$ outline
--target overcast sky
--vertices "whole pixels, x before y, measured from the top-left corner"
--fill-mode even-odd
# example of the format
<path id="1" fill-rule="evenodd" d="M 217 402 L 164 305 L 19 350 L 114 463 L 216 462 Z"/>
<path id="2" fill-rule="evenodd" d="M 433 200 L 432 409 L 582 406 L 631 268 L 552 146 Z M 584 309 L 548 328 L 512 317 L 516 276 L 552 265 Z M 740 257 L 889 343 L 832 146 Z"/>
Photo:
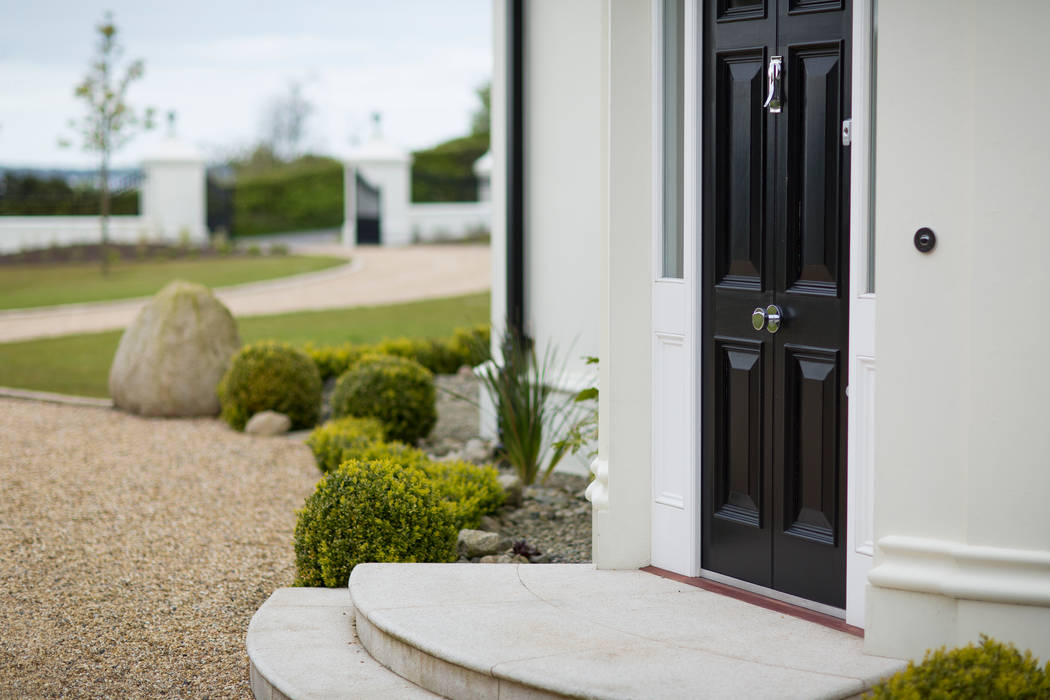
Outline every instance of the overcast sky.
<path id="1" fill-rule="evenodd" d="M 71 94 L 85 73 L 96 42 L 95 27 L 110 9 L 125 48 L 124 60 L 142 58 L 146 75 L 129 89 L 129 104 L 176 111 L 179 136 L 199 148 L 210 160 L 251 145 L 260 137 L 265 106 L 294 80 L 303 82 L 305 96 L 316 108 L 309 124 L 309 145 L 319 152 L 338 153 L 371 133 L 369 114 L 379 111 L 386 139 L 413 150 L 468 132 L 470 115 L 477 105 L 475 89 L 491 77 L 491 0 L 306 0 L 277 2 L 241 0 L 0 0 L 0 165 L 92 166 L 95 159 L 78 148 L 59 148 L 59 138 L 71 134 L 66 123 L 85 109 Z M 160 132 L 138 137 L 115 157 L 118 164 L 136 165 Z"/>

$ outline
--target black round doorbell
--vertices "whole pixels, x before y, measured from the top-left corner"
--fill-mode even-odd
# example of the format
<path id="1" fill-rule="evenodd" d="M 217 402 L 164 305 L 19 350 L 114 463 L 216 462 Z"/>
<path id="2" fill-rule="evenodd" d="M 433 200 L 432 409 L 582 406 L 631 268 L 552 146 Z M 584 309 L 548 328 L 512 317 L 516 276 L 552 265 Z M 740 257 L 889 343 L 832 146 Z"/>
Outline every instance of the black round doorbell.
<path id="1" fill-rule="evenodd" d="M 916 231 L 914 238 L 914 244 L 917 250 L 923 253 L 928 253 L 936 246 L 936 237 L 933 231 L 927 227 L 923 227 Z"/>

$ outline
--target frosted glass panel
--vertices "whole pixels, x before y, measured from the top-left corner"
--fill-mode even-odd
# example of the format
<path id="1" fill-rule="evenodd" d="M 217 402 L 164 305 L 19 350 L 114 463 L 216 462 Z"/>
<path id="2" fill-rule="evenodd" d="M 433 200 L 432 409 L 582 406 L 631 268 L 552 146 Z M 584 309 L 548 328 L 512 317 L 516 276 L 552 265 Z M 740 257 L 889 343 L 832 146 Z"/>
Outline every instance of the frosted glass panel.
<path id="1" fill-rule="evenodd" d="M 684 0 L 664 0 L 663 13 L 663 140 L 663 245 L 662 276 L 666 278 L 683 278 L 683 253 L 684 237 L 682 216 L 683 208 L 683 83 L 684 49 L 683 44 Z"/>

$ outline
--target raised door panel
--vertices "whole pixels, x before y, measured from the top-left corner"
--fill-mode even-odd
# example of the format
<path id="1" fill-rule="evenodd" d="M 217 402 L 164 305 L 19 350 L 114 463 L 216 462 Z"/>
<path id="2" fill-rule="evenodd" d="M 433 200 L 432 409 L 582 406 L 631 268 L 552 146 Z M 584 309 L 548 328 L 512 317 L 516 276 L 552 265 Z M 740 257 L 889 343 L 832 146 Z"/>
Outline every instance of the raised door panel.
<path id="1" fill-rule="evenodd" d="M 715 449 L 715 491 L 714 516 L 753 527 L 762 527 L 762 517 L 763 403 L 763 347 L 762 342 L 716 339 L 716 381 L 715 394 L 720 405 L 716 406 Z"/>
<path id="2" fill-rule="evenodd" d="M 834 350 L 788 347 L 784 348 L 784 399 L 785 423 L 783 451 L 784 459 L 784 531 L 787 535 L 822 544 L 835 545 L 837 538 L 840 444 L 840 410 L 839 353 Z"/>
<path id="3" fill-rule="evenodd" d="M 717 105 L 715 155 L 717 177 L 714 182 L 716 209 L 715 225 L 716 231 L 717 284 L 724 287 L 758 290 L 762 285 L 762 263 L 765 231 L 764 212 L 765 123 L 762 112 L 765 52 L 762 48 L 744 51 L 724 52 L 717 55 Z"/>
<path id="4" fill-rule="evenodd" d="M 784 260 L 787 272 L 786 287 L 792 291 L 835 296 L 839 290 L 842 212 L 841 171 L 842 75 L 841 42 L 831 44 L 791 48 L 789 52 L 787 98 L 791 105 L 789 112 L 787 162 L 787 248 Z"/>

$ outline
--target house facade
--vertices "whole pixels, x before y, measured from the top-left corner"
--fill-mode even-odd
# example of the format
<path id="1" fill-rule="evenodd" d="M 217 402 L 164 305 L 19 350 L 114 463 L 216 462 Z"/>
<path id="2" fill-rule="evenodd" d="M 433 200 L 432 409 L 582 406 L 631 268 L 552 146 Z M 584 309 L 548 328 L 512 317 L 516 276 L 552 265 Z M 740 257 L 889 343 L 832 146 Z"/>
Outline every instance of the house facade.
<path id="1" fill-rule="evenodd" d="M 1042 84 L 1041 37 L 1050 26 L 1050 5 L 1040 0 L 982 3 L 975 0 L 494 0 L 495 64 L 492 92 L 493 325 L 518 324 L 538 342 L 600 357 L 599 455 L 593 464 L 594 556 L 598 568 L 655 567 L 690 577 L 707 578 L 833 615 L 863 629 L 869 653 L 916 657 L 932 646 L 965 644 L 984 632 L 1050 658 L 1050 433 L 1044 427 L 1050 375 L 1040 369 L 1050 333 L 1041 312 L 1050 248 L 1044 201 L 1050 189 L 1050 146 L 1032 122 L 1050 103 Z"/>

